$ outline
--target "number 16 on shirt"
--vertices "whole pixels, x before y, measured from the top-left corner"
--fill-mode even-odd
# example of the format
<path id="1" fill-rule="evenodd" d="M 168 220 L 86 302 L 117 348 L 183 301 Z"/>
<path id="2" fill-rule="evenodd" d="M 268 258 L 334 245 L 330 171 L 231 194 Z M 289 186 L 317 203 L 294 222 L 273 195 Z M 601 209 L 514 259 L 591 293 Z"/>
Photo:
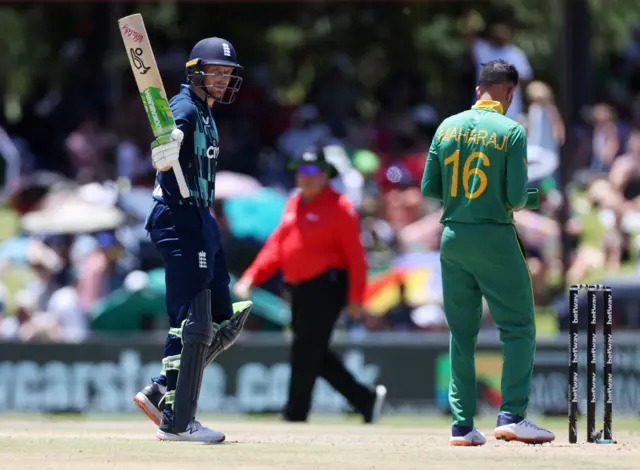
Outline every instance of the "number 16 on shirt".
<path id="1" fill-rule="evenodd" d="M 466 159 L 464 163 L 462 180 L 466 199 L 475 199 L 481 196 L 486 190 L 488 183 L 488 179 L 486 174 L 481 168 L 471 168 L 472 164 L 478 158 L 484 166 L 490 166 L 490 161 L 488 156 L 482 152 L 472 152 Z M 457 197 L 458 193 L 459 163 L 460 165 L 460 150 L 457 150 L 443 161 L 444 165 L 452 165 L 453 169 L 450 191 L 451 197 Z M 478 178 L 479 184 L 473 184 L 474 190 L 470 192 L 470 183 L 473 175 Z"/>
<path id="2" fill-rule="evenodd" d="M 141 14 L 134 14 L 118 20 L 120 31 L 129 59 L 132 70 L 157 144 L 169 143 L 171 133 L 176 127 L 161 77 L 153 53 Z M 172 167 L 182 198 L 188 198 L 190 193 L 179 162 L 176 162 Z"/>

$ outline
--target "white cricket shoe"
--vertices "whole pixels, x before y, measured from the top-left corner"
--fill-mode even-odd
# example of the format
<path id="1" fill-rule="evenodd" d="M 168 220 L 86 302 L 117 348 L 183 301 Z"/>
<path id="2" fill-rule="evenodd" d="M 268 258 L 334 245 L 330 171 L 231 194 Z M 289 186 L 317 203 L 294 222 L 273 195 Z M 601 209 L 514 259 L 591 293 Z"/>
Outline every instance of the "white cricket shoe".
<path id="1" fill-rule="evenodd" d="M 554 441 L 556 436 L 550 431 L 539 427 L 528 419 L 523 419 L 516 423 L 507 424 L 496 427 L 494 431 L 494 437 L 499 440 L 523 442 L 529 444 L 541 444 Z"/>
<path id="2" fill-rule="evenodd" d="M 371 424 L 375 424 L 379 421 L 382 409 L 386 398 L 387 392 L 387 388 L 383 385 L 377 385 L 374 392 L 375 394 L 374 403 L 372 407 L 371 415 L 364 421 Z"/>
<path id="3" fill-rule="evenodd" d="M 486 443 L 486 439 L 483 433 L 474 427 L 472 431 L 463 436 L 450 436 L 450 446 L 481 446 Z"/>
<path id="4" fill-rule="evenodd" d="M 205 427 L 199 422 L 196 420 L 192 420 L 185 431 L 180 433 L 172 433 L 164 431 L 160 428 L 158 430 L 156 434 L 156 439 L 164 441 L 200 442 L 205 443 L 219 443 L 225 441 L 225 434 Z"/>

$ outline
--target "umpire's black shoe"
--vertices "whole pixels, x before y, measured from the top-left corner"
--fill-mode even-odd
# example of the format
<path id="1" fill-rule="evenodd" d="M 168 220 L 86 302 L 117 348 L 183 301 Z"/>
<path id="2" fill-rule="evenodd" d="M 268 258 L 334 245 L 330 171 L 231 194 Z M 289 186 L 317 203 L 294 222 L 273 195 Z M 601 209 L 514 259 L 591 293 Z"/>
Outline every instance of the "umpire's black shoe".
<path id="1" fill-rule="evenodd" d="M 364 422 L 368 424 L 376 424 L 380 418 L 381 412 L 386 398 L 387 392 L 387 388 L 383 385 L 376 385 L 374 392 L 374 398 L 372 406 L 370 412 L 364 415 Z"/>
<path id="2" fill-rule="evenodd" d="M 163 417 L 162 408 L 163 398 L 167 388 L 155 382 L 152 382 L 135 395 L 133 400 L 136 406 L 158 426 L 160 426 Z"/>
<path id="3" fill-rule="evenodd" d="M 307 422 L 307 418 L 295 418 L 288 416 L 285 412 L 281 417 L 281 421 L 289 423 L 305 423 Z"/>

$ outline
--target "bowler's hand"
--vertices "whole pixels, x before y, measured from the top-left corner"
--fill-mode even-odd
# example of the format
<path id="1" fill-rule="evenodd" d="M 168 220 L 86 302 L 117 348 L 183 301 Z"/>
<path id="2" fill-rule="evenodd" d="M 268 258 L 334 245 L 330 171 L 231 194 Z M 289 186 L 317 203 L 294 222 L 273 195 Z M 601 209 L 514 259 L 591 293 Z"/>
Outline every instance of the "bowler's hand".
<path id="1" fill-rule="evenodd" d="M 246 300 L 250 298 L 252 294 L 252 284 L 251 280 L 240 280 L 234 285 L 233 290 L 235 296 L 239 299 Z"/>
<path id="2" fill-rule="evenodd" d="M 362 319 L 364 316 L 365 312 L 362 304 L 358 302 L 350 302 L 347 307 L 347 311 L 349 315 L 352 319 L 357 321 Z"/>
<path id="3" fill-rule="evenodd" d="M 168 171 L 179 159 L 179 154 L 184 136 L 183 132 L 179 129 L 174 129 L 169 137 L 161 137 L 155 140 L 152 144 L 152 163 L 155 168 L 160 171 Z"/>

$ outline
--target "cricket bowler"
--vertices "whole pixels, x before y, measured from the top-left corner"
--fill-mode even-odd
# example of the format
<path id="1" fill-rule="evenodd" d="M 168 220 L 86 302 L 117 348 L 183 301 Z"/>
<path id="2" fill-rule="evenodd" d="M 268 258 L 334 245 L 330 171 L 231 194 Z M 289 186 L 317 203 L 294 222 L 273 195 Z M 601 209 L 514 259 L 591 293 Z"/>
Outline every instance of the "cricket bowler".
<path id="1" fill-rule="evenodd" d="M 540 428 L 526 418 L 535 352 L 534 302 L 530 276 L 523 246 L 514 225 L 513 212 L 525 208 L 536 208 L 539 204 L 537 190 L 527 190 L 527 147 L 525 130 L 521 125 L 505 116 L 518 85 L 519 76 L 515 66 L 497 59 L 483 65 L 477 88 L 478 101 L 471 109 L 448 118 L 441 123 L 433 140 L 427 158 L 422 184 L 423 196 L 443 201 L 441 252 L 441 266 L 445 314 L 450 330 L 450 362 L 451 374 L 449 397 L 453 418 L 451 446 L 477 446 L 486 443 L 485 436 L 474 427 L 476 404 L 475 348 L 482 318 L 482 297 L 486 299 L 503 344 L 502 397 L 494 435 L 496 439 L 529 443 L 551 442 L 556 438 L 552 432 Z"/>
<path id="2" fill-rule="evenodd" d="M 158 440 L 208 442 L 222 442 L 226 435 L 201 425 L 195 418 L 204 369 L 219 354 L 233 344 L 240 333 L 252 306 L 251 301 L 232 304 L 229 289 L 230 280 L 218 226 L 210 211 L 214 201 L 216 168 L 219 149 L 219 137 L 211 109 L 215 103 L 232 103 L 242 84 L 235 50 L 231 42 L 213 36 L 195 44 L 186 66 L 186 82 L 177 95 L 170 100 L 170 106 L 176 125 L 169 143 L 152 142 L 152 161 L 158 172 L 153 197 L 154 201 L 146 222 L 146 229 L 164 261 L 166 273 L 166 305 L 170 326 L 165 345 L 162 373 L 134 397 L 135 404 L 159 426 L 156 436 Z M 181 197 L 172 167 L 178 161 L 189 188 L 190 197 Z"/>

